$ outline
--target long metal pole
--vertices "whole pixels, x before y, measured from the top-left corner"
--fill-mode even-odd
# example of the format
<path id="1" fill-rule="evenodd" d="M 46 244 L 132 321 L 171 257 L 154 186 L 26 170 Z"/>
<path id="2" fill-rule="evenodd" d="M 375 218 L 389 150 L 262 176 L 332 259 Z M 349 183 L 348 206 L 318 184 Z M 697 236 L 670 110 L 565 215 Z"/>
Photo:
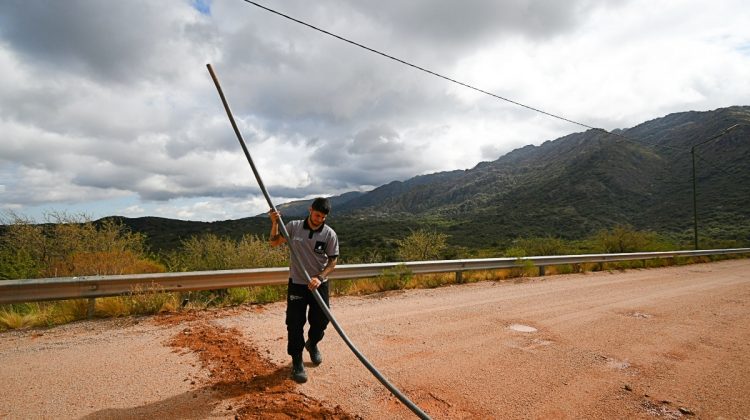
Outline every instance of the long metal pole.
<path id="1" fill-rule="evenodd" d="M 317 290 L 313 290 L 313 295 L 316 301 L 326 316 L 330 321 L 340 336 L 355 355 L 376 378 L 395 396 L 416 415 L 420 418 L 425 419 L 430 419 L 430 417 L 411 401 L 384 377 L 354 345 L 345 333 L 325 303 Z M 206 65 L 214 82 L 228 117 L 238 140 L 251 167 L 260 188 L 270 208 L 276 213 L 276 209 L 267 191 L 234 119 L 216 75 L 210 63 Z M 307 282 L 310 283 L 311 279 L 308 273 L 304 269 L 299 256 L 295 252 L 291 244 L 288 232 L 282 219 L 279 216 L 280 231 L 285 239 L 290 251 L 291 257 L 297 266 L 301 267 Z"/>

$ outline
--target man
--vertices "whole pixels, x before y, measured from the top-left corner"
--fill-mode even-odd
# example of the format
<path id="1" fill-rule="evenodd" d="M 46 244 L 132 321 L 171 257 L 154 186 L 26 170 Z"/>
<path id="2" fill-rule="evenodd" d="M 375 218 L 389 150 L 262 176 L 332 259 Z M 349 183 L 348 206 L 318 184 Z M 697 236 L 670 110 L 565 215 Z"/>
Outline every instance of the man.
<path id="1" fill-rule="evenodd" d="M 334 230 L 324 223 L 331 209 L 330 201 L 325 198 L 315 198 L 309 209 L 309 214 L 305 220 L 297 220 L 286 223 L 286 227 L 293 250 L 301 266 L 292 257 L 290 265 L 290 276 L 288 285 L 286 319 L 288 336 L 287 351 L 292 358 L 292 378 L 299 383 L 307 382 L 307 376 L 302 359 L 303 348 L 307 349 L 314 365 L 322 364 L 322 356 L 318 347 L 329 321 L 313 296 L 313 291 L 317 289 L 327 307 L 329 303 L 329 291 L 327 277 L 334 270 L 339 252 L 338 238 Z M 269 212 L 272 223 L 269 242 L 271 246 L 277 246 L 286 242 L 279 229 L 280 214 L 272 210 Z M 309 320 L 308 340 L 304 342 L 304 327 Z M 305 270 L 310 277 L 309 284 L 305 275 Z"/>

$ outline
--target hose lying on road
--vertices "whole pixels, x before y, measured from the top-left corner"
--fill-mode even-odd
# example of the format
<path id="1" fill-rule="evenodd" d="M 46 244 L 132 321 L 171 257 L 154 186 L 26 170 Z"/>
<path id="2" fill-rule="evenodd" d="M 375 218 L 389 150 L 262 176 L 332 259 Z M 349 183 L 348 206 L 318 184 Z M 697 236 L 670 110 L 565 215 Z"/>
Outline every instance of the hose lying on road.
<path id="1" fill-rule="evenodd" d="M 316 301 L 343 340 L 351 350 L 362 363 L 384 386 L 417 416 L 423 419 L 430 419 L 430 417 L 411 401 L 384 377 L 354 345 L 345 333 L 325 303 L 317 290 L 313 290 L 313 295 Z M 226 112 L 239 142 L 250 165 L 260 188 L 270 208 L 275 212 L 277 211 L 267 191 L 234 119 L 216 75 L 210 63 L 206 65 L 215 84 Z M 299 267 L 303 267 L 298 255 L 294 252 L 288 232 L 282 219 L 279 218 L 280 231 L 289 247 L 291 258 Z M 311 282 L 310 275 L 303 269 L 304 275 L 307 282 Z"/>

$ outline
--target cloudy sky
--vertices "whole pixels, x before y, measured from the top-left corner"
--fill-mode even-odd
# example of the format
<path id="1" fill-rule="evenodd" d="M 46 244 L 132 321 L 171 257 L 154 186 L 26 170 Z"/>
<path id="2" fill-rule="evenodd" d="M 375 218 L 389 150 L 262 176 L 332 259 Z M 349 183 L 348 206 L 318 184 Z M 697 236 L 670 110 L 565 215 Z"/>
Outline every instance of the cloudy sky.
<path id="1" fill-rule="evenodd" d="M 537 144 L 586 129 L 477 92 L 372 53 L 239 0 L 0 1 L 0 211 L 40 221 L 52 211 L 100 218 L 107 215 L 150 216 L 209 221 L 241 218 L 268 210 L 225 114 L 205 64 L 213 64 L 255 162 L 275 202 L 368 189 L 421 174 L 471 167 L 528 144 Z M 382 52 L 509 99 L 588 125 L 606 129 L 625 128 L 674 112 L 750 104 L 750 4 L 745 0 L 572 0 L 568 1 L 484 0 L 395 0 L 347 2 L 339 0 L 258 0 L 261 4 Z"/>

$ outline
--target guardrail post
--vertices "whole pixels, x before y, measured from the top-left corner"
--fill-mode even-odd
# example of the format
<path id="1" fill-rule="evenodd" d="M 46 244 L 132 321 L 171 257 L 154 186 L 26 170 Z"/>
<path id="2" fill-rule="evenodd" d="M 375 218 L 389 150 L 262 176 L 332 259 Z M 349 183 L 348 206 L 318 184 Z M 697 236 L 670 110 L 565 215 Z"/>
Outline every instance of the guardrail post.
<path id="1" fill-rule="evenodd" d="M 93 319 L 95 311 L 95 298 L 89 298 L 88 301 L 87 314 L 87 318 L 89 319 Z"/>
<path id="2" fill-rule="evenodd" d="M 539 276 L 545 276 L 546 271 L 546 267 L 544 265 L 540 265 L 539 268 Z"/>
<path id="3" fill-rule="evenodd" d="M 456 271 L 455 274 L 455 282 L 459 284 L 463 283 L 462 271 Z"/>

